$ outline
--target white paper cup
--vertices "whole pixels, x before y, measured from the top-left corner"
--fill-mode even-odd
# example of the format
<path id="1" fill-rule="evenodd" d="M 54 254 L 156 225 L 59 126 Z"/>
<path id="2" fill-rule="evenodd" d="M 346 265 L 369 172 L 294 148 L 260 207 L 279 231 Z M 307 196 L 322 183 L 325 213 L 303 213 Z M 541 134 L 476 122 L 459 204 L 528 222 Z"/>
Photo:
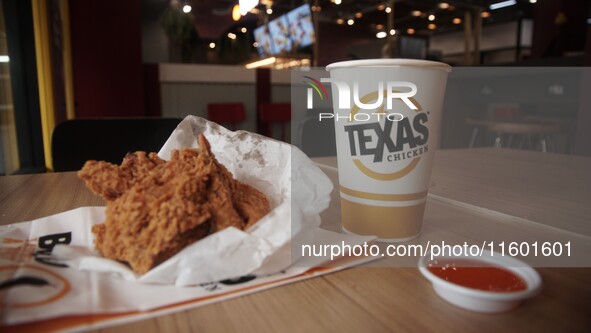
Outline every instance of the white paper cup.
<path id="1" fill-rule="evenodd" d="M 407 241 L 420 235 L 434 152 L 438 144 L 442 107 L 447 77 L 452 67 L 440 62 L 405 59 L 374 59 L 349 61 L 330 64 L 327 68 L 330 74 L 335 125 L 343 228 L 346 232 L 364 235 L 375 235 L 382 241 Z"/>

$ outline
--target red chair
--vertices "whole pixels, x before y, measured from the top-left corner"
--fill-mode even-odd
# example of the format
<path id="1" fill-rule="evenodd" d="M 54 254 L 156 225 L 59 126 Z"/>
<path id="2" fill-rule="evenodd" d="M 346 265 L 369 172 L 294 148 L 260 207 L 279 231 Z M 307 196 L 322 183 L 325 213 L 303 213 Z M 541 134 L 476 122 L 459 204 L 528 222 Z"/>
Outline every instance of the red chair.
<path id="1" fill-rule="evenodd" d="M 273 137 L 272 129 L 274 123 L 280 123 L 281 131 L 281 140 L 286 142 L 286 137 L 285 124 L 291 122 L 291 107 L 290 103 L 261 103 L 259 106 L 259 114 L 260 120 L 266 124 L 267 128 L 267 133 L 269 137 Z"/>
<path id="2" fill-rule="evenodd" d="M 208 119 L 219 124 L 230 124 L 232 130 L 236 130 L 237 124 L 245 120 L 246 116 L 244 105 L 243 103 L 211 103 L 207 105 Z"/>

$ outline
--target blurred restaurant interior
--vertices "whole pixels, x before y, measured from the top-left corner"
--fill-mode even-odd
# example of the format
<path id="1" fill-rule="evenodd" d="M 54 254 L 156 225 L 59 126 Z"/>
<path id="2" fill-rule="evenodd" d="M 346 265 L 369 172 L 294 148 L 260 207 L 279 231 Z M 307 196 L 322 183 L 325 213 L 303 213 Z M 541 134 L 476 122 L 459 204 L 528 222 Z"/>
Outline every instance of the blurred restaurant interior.
<path id="1" fill-rule="evenodd" d="M 413 58 L 446 62 L 455 68 L 490 67 L 504 68 L 497 75 L 516 75 L 509 67 L 558 67 L 578 70 L 591 64 L 591 2 L 575 0 L 445 0 L 271 0 L 247 1 L 225 0 L 2 0 L 0 13 L 0 175 L 75 170 L 77 163 L 59 162 L 72 156 L 71 148 L 79 158 L 98 158 L 81 154 L 79 150 L 110 150 L 116 160 L 126 151 L 138 149 L 158 150 L 178 121 L 188 115 L 205 117 L 231 128 L 252 131 L 286 141 L 295 124 L 290 124 L 291 68 L 325 67 L 336 61 L 378 58 Z M 444 109 L 441 149 L 492 146 L 538 150 L 551 153 L 591 155 L 591 103 L 581 84 L 569 85 L 549 73 L 540 77 L 541 97 L 525 102 L 514 99 L 491 98 L 471 103 L 469 107 L 448 104 Z M 480 92 L 490 95 L 495 88 L 486 86 Z M 454 94 L 453 86 L 448 86 L 448 94 Z M 585 75 L 578 80 L 591 80 Z"/>

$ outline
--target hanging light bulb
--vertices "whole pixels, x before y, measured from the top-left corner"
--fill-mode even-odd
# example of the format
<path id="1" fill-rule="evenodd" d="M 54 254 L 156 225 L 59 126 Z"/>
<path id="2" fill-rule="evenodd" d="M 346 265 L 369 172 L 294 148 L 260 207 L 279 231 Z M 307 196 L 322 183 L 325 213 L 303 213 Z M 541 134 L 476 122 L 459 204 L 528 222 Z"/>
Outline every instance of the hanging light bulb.
<path id="1" fill-rule="evenodd" d="M 232 9 L 232 17 L 233 21 L 239 21 L 241 17 L 240 8 L 241 7 L 237 4 L 235 4 Z"/>

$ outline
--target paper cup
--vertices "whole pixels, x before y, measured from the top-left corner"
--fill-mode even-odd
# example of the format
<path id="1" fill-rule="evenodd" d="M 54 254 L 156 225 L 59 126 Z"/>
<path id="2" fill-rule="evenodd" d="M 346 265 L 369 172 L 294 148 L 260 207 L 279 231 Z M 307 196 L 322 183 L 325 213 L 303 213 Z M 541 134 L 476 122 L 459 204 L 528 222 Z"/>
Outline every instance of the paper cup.
<path id="1" fill-rule="evenodd" d="M 346 232 L 363 235 L 375 235 L 382 241 L 407 241 L 420 235 L 434 153 L 438 143 L 441 119 L 441 112 L 447 77 L 452 68 L 447 64 L 430 61 L 403 59 L 376 59 L 340 62 L 327 65 L 331 82 L 336 138 L 343 228 Z"/>

